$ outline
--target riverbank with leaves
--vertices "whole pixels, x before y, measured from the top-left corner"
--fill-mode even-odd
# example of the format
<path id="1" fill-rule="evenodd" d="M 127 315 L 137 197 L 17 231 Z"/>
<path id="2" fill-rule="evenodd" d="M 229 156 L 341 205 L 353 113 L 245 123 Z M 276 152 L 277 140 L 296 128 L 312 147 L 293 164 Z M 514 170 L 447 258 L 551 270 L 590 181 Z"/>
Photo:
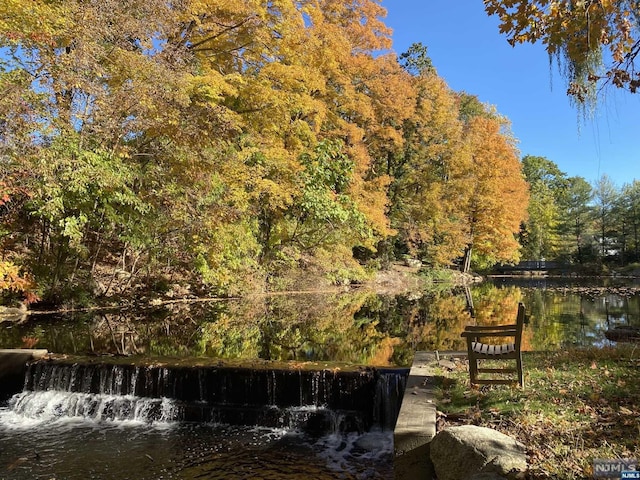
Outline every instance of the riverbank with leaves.
<path id="1" fill-rule="evenodd" d="M 625 345 L 612 348 L 573 349 L 551 352 L 528 352 L 524 353 L 525 389 L 496 386 L 486 386 L 470 388 L 466 364 L 460 361 L 451 369 L 441 371 L 442 375 L 439 379 L 439 428 L 459 424 L 472 424 L 490 427 L 515 437 L 527 447 L 531 479 L 578 479 L 593 478 L 593 459 L 640 458 L 640 445 L 638 438 L 640 427 L 640 390 L 637 380 L 640 363 L 640 350 L 634 345 Z"/>

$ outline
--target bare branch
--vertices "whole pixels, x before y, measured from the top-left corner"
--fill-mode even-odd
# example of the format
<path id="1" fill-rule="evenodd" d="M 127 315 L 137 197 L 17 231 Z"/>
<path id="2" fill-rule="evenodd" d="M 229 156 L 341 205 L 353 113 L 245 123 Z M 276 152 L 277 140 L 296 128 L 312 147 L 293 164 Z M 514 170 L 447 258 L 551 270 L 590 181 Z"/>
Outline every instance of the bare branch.
<path id="1" fill-rule="evenodd" d="M 251 16 L 234 25 L 225 26 L 225 28 L 216 34 L 206 38 L 189 46 L 190 49 L 194 50 L 198 49 L 199 46 L 214 40 L 231 31 L 241 27 L 248 22 L 257 17 Z"/>

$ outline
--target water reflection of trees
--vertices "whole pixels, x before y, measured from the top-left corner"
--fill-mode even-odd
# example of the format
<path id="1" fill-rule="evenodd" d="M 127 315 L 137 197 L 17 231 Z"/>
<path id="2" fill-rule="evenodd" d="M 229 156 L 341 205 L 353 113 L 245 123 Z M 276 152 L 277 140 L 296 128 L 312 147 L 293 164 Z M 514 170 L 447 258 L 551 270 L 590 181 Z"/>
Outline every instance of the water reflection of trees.
<path id="1" fill-rule="evenodd" d="M 474 289 L 471 294 L 463 289 L 428 293 L 418 299 L 403 296 L 385 297 L 376 297 L 376 302 L 367 303 L 357 314 L 356 318 L 372 318 L 388 331 L 401 340 L 394 348 L 392 362 L 399 365 L 409 365 L 416 350 L 460 351 L 466 349 L 465 341 L 460 336 L 466 325 L 474 324 L 485 325 L 512 323 L 516 317 L 517 305 L 521 298 L 520 290 L 516 288 L 500 289 L 490 285 Z"/>
<path id="2" fill-rule="evenodd" d="M 27 323 L 0 330 L 0 345 L 12 348 L 23 347 L 27 342 L 38 348 L 45 348 L 52 352 L 72 354 L 161 355 L 171 355 L 186 354 L 191 351 L 197 334 L 198 325 L 189 313 L 190 309 L 176 306 L 169 308 L 137 311 L 129 310 L 108 310 L 88 312 L 76 312 L 64 315 L 36 315 Z"/>
<path id="3" fill-rule="evenodd" d="M 167 356 L 203 356 L 227 358 L 309 361 L 334 361 L 374 365 L 410 365 L 415 350 L 465 350 L 465 345 L 460 334 L 468 324 L 501 324 L 514 322 L 519 301 L 526 303 L 529 320 L 524 332 L 524 349 L 545 350 L 561 348 L 566 345 L 598 345 L 606 342 L 603 333 L 607 328 L 622 324 L 640 325 L 640 308 L 638 295 L 621 296 L 609 292 L 597 293 L 555 288 L 528 288 L 524 286 L 497 286 L 487 282 L 473 288 L 470 293 L 462 290 L 432 292 L 419 296 L 376 295 L 370 292 L 353 292 L 341 294 L 276 296 L 219 302 L 176 303 L 152 310 L 135 311 L 129 310 L 92 312 L 56 317 L 33 316 L 23 325 L 4 325 L 0 332 L 0 347 L 35 346 L 59 353 Z"/>
<path id="4" fill-rule="evenodd" d="M 52 318 L 17 327 L 11 337 L 0 331 L 2 346 L 18 347 L 22 337 L 32 337 L 43 347 L 59 353 L 170 356 L 207 356 L 220 358 L 313 361 L 334 361 L 375 365 L 409 365 L 416 349 L 454 349 L 460 346 L 460 332 L 471 319 L 464 295 L 439 293 L 416 298 L 397 296 L 379 296 L 370 292 L 358 292 L 346 294 L 262 297 L 204 305 L 200 304 L 176 304 L 151 312 L 101 312 L 58 319 Z"/>
<path id="5" fill-rule="evenodd" d="M 204 323 L 201 330 L 200 347 L 203 354 L 225 358 L 261 358 L 269 360 L 317 360 L 388 365 L 395 345 L 399 340 L 379 326 L 375 319 L 356 318 L 356 314 L 369 300 L 373 294 L 365 292 L 343 295 L 303 295 L 270 297 L 232 304 L 229 309 L 213 321 Z"/>
<path id="6" fill-rule="evenodd" d="M 604 336 L 606 329 L 619 325 L 639 325 L 639 299 L 638 295 L 624 296 L 604 291 L 600 293 L 579 288 L 530 288 L 522 287 L 522 297 L 528 309 L 530 323 L 528 327 L 532 348 L 539 350 L 551 350 L 570 345 L 577 346 L 603 345 L 608 343 Z"/>

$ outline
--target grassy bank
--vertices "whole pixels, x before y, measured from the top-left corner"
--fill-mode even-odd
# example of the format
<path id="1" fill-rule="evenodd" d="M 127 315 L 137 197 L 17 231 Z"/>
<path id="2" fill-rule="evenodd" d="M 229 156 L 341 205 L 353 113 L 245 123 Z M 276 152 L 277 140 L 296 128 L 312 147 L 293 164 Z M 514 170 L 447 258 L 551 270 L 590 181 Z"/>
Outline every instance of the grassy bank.
<path id="1" fill-rule="evenodd" d="M 474 424 L 490 427 L 513 436 L 527 446 L 530 466 L 530 478 L 584 479 L 592 477 L 593 459 L 640 458 L 640 346 L 631 345 L 614 348 L 570 350 L 555 352 L 529 352 L 524 354 L 525 388 L 498 386 L 470 387 L 465 363 L 461 362 L 446 371 L 439 378 L 439 428 L 460 424 Z"/>

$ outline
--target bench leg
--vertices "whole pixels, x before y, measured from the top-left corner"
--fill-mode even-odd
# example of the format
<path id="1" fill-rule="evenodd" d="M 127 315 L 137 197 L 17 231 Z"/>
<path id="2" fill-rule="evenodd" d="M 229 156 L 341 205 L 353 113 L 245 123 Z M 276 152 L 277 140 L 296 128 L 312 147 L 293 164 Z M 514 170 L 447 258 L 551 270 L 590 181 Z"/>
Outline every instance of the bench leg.
<path id="1" fill-rule="evenodd" d="M 477 381 L 478 373 L 478 359 L 473 355 L 473 351 L 471 343 L 472 343 L 470 338 L 467 338 L 467 348 L 469 368 L 470 379 L 470 383 L 474 385 Z"/>
<path id="2" fill-rule="evenodd" d="M 521 388 L 524 388 L 523 367 L 522 369 L 522 354 L 519 352 L 516 360 L 517 366 L 518 381 Z"/>

